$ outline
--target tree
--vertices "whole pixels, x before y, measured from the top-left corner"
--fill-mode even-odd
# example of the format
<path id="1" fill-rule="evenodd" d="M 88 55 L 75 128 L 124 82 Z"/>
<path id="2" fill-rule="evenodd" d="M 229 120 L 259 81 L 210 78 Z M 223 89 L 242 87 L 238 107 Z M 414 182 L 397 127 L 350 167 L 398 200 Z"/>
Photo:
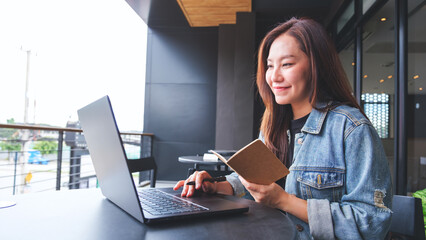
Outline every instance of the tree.
<path id="1" fill-rule="evenodd" d="M 21 144 L 18 139 L 19 132 L 15 129 L 11 129 L 3 128 L 1 129 L 0 130 L 0 137 L 2 140 L 0 143 L 0 149 L 3 151 L 7 151 L 9 155 L 9 159 L 13 159 L 11 153 L 15 151 L 20 151 L 21 149 Z M 7 120 L 7 124 L 14 124 L 15 120 L 12 118 Z"/>
<path id="2" fill-rule="evenodd" d="M 15 134 L 16 136 L 18 131 L 16 129 L 2 128 L 0 130 L 0 138 L 3 138 L 10 139 L 14 137 Z M 12 118 L 7 120 L 7 124 L 14 124 L 15 122 L 16 121 Z"/>
<path id="3" fill-rule="evenodd" d="M 58 144 L 54 141 L 37 141 L 33 147 L 33 149 L 38 150 L 39 150 L 41 154 L 48 154 L 55 153 L 57 150 Z"/>
<path id="4" fill-rule="evenodd" d="M 11 139 L 13 140 L 3 141 L 5 142 L 0 142 L 0 146 L 1 150 L 6 150 L 10 152 L 11 151 L 20 151 L 21 149 L 21 144 L 18 142 L 12 142 L 16 139 Z"/>
<path id="5" fill-rule="evenodd" d="M 21 143 L 15 139 L 10 139 L 12 140 L 8 140 L 0 142 L 0 149 L 3 151 L 7 151 L 9 156 L 9 160 L 12 161 L 13 157 L 12 156 L 12 152 L 16 152 L 21 151 Z"/>

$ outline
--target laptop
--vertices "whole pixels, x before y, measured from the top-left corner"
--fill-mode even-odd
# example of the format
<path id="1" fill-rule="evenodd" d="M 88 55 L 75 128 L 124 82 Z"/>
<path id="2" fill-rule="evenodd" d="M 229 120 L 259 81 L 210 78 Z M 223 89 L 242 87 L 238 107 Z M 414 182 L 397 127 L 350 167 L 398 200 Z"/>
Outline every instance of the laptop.
<path id="1" fill-rule="evenodd" d="M 162 189 L 152 188 L 137 189 L 127 163 L 126 155 L 114 115 L 109 97 L 105 96 L 78 110 L 78 115 L 79 119 L 93 163 L 100 187 L 103 195 L 113 203 L 127 213 L 143 223 L 151 223 L 192 217 L 211 216 L 221 214 L 229 214 L 247 212 L 249 208 L 242 200 L 234 196 L 212 195 L 202 193 L 195 197 L 190 198 L 180 197 L 180 191 L 175 191 L 171 188 L 166 188 Z"/>

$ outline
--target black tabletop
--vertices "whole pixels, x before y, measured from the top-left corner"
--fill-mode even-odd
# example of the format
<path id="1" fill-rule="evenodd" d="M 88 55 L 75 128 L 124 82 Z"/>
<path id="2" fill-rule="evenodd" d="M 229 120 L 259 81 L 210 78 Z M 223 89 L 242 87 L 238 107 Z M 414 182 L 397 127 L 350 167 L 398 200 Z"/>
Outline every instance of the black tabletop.
<path id="1" fill-rule="evenodd" d="M 154 225 L 145 225 L 124 212 L 104 197 L 98 189 L 90 189 L 86 190 L 76 190 L 38 193 L 4 197 L 0 200 L 11 200 L 16 202 L 16 206 L 0 209 L 0 220 L 1 224 L 0 239 L 130 239 L 229 239 L 293 239 L 295 235 L 295 228 L 289 218 L 278 210 L 266 207 L 249 200 L 244 200 L 249 204 L 250 210 L 246 213 L 229 216 L 220 216 L 212 218 L 203 218 L 192 220 L 182 220 L 178 222 L 171 222 Z"/>

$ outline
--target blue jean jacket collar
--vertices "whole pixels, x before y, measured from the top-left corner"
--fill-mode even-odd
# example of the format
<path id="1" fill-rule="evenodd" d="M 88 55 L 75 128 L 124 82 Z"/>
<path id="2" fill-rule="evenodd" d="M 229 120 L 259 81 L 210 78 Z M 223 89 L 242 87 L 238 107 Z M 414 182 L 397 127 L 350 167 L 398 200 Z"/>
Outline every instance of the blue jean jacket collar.
<path id="1" fill-rule="evenodd" d="M 316 108 L 313 108 L 306 122 L 301 131 L 306 132 L 312 134 L 319 134 L 323 125 L 325 119 L 327 114 L 328 110 L 321 111 L 316 109 L 325 109 L 327 105 L 331 105 L 331 101 L 327 103 L 323 102 L 319 102 L 316 104 Z"/>

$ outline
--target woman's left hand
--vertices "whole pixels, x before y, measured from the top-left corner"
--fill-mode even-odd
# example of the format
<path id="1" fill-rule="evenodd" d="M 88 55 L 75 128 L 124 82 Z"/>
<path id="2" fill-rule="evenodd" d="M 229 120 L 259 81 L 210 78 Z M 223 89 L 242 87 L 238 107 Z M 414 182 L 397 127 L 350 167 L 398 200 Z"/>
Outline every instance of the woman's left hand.
<path id="1" fill-rule="evenodd" d="M 278 184 L 274 183 L 267 185 L 262 185 L 248 182 L 243 177 L 239 176 L 241 182 L 254 198 L 256 202 L 275 208 L 282 208 L 282 204 L 284 204 L 286 199 L 289 194 L 282 188 Z"/>

